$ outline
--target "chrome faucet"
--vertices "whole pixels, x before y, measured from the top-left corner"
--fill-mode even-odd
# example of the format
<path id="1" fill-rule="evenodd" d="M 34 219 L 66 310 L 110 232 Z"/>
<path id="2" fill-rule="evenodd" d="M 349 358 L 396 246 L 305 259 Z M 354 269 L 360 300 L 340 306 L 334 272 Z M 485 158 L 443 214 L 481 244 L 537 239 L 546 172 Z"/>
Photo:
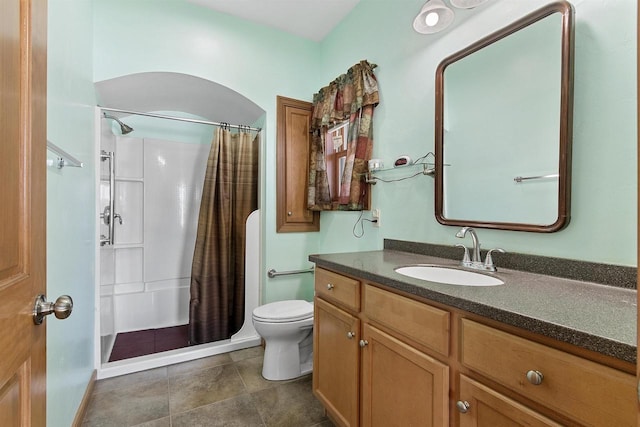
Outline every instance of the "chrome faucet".
<path id="1" fill-rule="evenodd" d="M 471 235 L 473 246 L 471 256 L 471 263 L 473 264 L 477 263 L 481 263 L 480 244 L 476 233 L 474 229 L 470 227 L 463 227 L 457 234 L 456 232 L 456 237 L 460 238 L 464 238 L 467 233 Z"/>
<path id="2" fill-rule="evenodd" d="M 464 238 L 468 232 L 471 236 L 473 245 L 470 257 L 469 255 L 469 251 L 466 246 L 459 244 L 454 246 L 464 248 L 464 257 L 460 264 L 464 267 L 488 271 L 498 271 L 494 264 L 491 253 L 494 252 L 506 253 L 502 248 L 497 248 L 489 250 L 484 263 L 482 261 L 480 250 L 481 245 L 474 229 L 470 227 L 464 227 L 456 233 L 456 238 Z"/>

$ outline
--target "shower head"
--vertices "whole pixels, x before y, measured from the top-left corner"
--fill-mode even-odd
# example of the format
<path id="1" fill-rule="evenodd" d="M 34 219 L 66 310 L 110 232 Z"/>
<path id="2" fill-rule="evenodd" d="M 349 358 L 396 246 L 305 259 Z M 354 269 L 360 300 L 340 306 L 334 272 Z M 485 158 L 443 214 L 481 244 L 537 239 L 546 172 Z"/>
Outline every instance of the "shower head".
<path id="1" fill-rule="evenodd" d="M 115 120 L 120 126 L 122 135 L 126 135 L 134 130 L 133 128 L 127 125 L 114 116 L 108 115 L 105 113 L 103 113 L 105 118 Z"/>

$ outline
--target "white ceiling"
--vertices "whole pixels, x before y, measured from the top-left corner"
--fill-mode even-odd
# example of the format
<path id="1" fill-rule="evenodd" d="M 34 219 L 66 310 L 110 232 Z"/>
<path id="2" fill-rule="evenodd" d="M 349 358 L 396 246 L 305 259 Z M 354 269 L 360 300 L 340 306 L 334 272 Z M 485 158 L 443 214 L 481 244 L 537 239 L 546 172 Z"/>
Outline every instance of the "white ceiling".
<path id="1" fill-rule="evenodd" d="M 279 29 L 292 34 L 316 41 L 321 41 L 353 8 L 361 0 L 186 0 L 192 3 L 213 9 L 220 12 L 236 16 L 257 23 Z"/>

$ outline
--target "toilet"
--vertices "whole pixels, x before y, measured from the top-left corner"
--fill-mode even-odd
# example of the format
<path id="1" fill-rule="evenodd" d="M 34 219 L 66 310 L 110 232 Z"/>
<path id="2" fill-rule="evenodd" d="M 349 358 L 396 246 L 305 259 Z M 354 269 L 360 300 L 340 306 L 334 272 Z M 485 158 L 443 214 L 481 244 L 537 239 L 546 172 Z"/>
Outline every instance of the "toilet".
<path id="1" fill-rule="evenodd" d="M 257 333 L 265 340 L 265 348 L 262 375 L 266 380 L 286 380 L 296 378 L 311 372 L 313 360 L 313 338 L 312 334 L 313 322 L 313 303 L 302 300 L 288 300 L 269 303 L 255 308 L 252 317 L 253 324 Z"/>

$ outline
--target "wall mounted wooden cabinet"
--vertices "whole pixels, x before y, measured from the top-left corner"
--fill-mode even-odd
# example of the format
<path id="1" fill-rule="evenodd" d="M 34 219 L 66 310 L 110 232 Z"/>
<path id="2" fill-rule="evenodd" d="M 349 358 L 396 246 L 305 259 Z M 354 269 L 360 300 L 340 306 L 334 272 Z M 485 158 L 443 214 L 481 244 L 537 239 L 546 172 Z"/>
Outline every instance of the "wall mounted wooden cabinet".
<path id="1" fill-rule="evenodd" d="M 312 109 L 312 103 L 279 96 L 277 96 L 277 196 L 276 231 L 280 233 L 285 232 L 299 232 L 320 231 L 320 212 L 311 211 L 307 209 L 307 196 L 309 169 L 310 130 Z"/>

